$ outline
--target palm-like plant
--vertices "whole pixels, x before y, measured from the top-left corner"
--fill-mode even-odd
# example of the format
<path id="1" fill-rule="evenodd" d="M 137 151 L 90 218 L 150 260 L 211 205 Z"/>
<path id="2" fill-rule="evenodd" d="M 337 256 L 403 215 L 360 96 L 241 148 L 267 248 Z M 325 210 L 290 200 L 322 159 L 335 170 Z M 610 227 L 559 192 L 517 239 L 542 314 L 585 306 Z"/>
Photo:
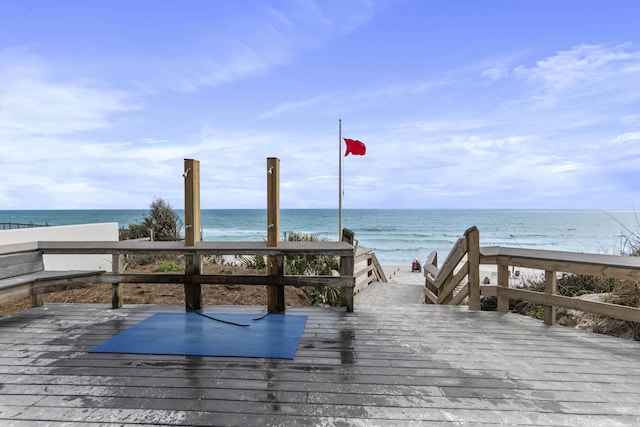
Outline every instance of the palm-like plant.
<path id="1" fill-rule="evenodd" d="M 332 256 L 290 256 L 285 258 L 285 275 L 332 275 L 334 271 L 339 271 L 339 261 L 338 257 Z M 303 286 L 301 288 L 314 305 L 326 305 L 335 306 L 340 304 L 340 291 L 338 287 L 325 287 Z M 293 242 L 325 242 L 329 239 L 316 233 L 302 233 L 289 231 L 283 233 L 282 241 Z M 242 265 L 247 268 L 263 270 L 266 269 L 266 264 L 265 257 L 257 254 L 256 256 L 243 258 Z"/>
<path id="2" fill-rule="evenodd" d="M 298 275 L 331 275 L 333 271 L 339 270 L 339 262 L 337 257 L 329 256 L 290 256 L 286 258 L 285 267 L 285 274 Z M 316 233 L 307 234 L 296 232 L 283 232 L 283 241 L 294 242 L 325 242 L 329 239 Z"/>

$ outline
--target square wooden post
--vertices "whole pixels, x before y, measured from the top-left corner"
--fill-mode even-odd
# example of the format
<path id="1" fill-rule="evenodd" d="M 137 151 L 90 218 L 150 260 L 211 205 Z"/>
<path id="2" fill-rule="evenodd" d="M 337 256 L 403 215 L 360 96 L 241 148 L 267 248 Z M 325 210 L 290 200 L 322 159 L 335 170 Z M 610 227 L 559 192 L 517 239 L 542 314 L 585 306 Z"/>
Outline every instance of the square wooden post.
<path id="1" fill-rule="evenodd" d="M 468 277 L 469 291 L 469 310 L 481 310 L 480 295 L 480 279 L 479 264 L 480 260 L 479 243 L 479 230 L 474 226 L 465 231 L 467 246 Z"/>
<path id="2" fill-rule="evenodd" d="M 340 256 L 340 276 L 345 277 L 354 276 L 355 248 L 354 249 L 353 254 L 349 256 Z M 342 304 L 346 307 L 346 312 L 353 312 L 354 308 L 354 287 L 344 287 L 340 288 Z M 346 228 L 343 228 L 342 233 L 342 241 L 348 243 L 353 246 L 355 241 L 354 232 Z M 355 277 L 354 279 L 354 285 L 355 287 Z"/>
<path id="3" fill-rule="evenodd" d="M 32 296 L 31 294 L 32 302 L 32 307 L 40 307 L 44 305 L 44 303 L 43 294 L 33 294 L 33 284 L 32 287 Z"/>
<path id="4" fill-rule="evenodd" d="M 192 159 L 184 159 L 184 166 L 185 192 L 185 246 L 194 246 L 197 242 L 201 241 L 200 220 L 200 161 Z M 201 285 L 190 282 L 189 278 L 194 275 L 199 275 L 202 270 L 202 265 L 200 256 L 196 255 L 185 255 L 185 281 L 184 285 L 185 295 L 185 307 L 186 311 L 198 311 L 202 309 Z"/>
<path id="5" fill-rule="evenodd" d="M 123 285 L 120 283 L 112 283 L 112 308 L 115 309 L 123 307 Z M 112 273 L 116 274 L 120 274 L 123 270 L 124 259 L 124 255 L 120 254 L 112 254 Z"/>
<path id="6" fill-rule="evenodd" d="M 277 247 L 280 225 L 279 195 L 280 159 L 271 157 L 267 159 L 267 247 Z M 276 283 L 267 285 L 267 307 L 269 313 L 280 313 L 285 311 L 284 286 Z M 271 256 L 267 256 L 267 275 L 271 276 L 280 277 L 284 274 L 284 261 L 283 257 Z"/>
<path id="7" fill-rule="evenodd" d="M 438 289 L 429 282 L 430 281 L 426 279 L 428 272 L 423 266 L 423 273 L 425 277 L 425 284 L 426 290 L 430 291 L 437 299 L 438 295 Z M 437 252 L 433 251 L 428 257 L 424 265 L 430 264 L 437 268 L 438 264 Z M 436 304 L 437 302 L 432 301 L 425 293 L 425 304 Z"/>
<path id="8" fill-rule="evenodd" d="M 509 298 L 504 296 L 499 295 L 502 288 L 508 288 L 509 284 L 509 266 L 505 264 L 498 264 L 498 274 L 497 307 L 497 312 L 509 312 Z"/>
<path id="9" fill-rule="evenodd" d="M 557 290 L 557 283 L 556 272 L 547 270 L 545 273 L 545 293 L 549 295 L 555 295 Z M 556 314 L 556 306 L 545 305 L 544 308 L 544 324 L 551 325 L 555 324 Z"/>

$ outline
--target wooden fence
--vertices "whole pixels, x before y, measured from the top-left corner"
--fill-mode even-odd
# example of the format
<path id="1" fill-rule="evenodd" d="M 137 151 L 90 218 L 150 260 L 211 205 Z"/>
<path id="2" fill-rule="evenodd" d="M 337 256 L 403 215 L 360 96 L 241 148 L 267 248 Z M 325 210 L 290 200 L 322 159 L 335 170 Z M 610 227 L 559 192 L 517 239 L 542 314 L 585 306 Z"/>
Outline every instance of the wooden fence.
<path id="1" fill-rule="evenodd" d="M 281 288 L 285 286 L 332 286 L 341 288 L 342 303 L 349 311 L 353 311 L 353 296 L 355 284 L 354 266 L 355 249 L 347 239 L 349 235 L 345 231 L 345 242 L 279 242 L 277 246 L 270 246 L 265 242 L 198 242 L 189 247 L 182 242 L 121 241 L 61 242 L 37 242 L 36 248 L 44 254 L 108 254 L 113 257 L 113 271 L 101 275 L 100 282 L 113 284 L 112 304 L 115 309 L 122 306 L 122 283 L 145 283 L 149 284 L 164 283 L 185 284 L 185 294 L 188 287 L 210 284 L 235 285 L 264 285 Z M 176 273 L 128 273 L 122 270 L 122 257 L 126 254 L 180 255 L 193 258 L 200 265 L 204 256 L 221 255 L 262 255 L 274 260 L 275 274 L 246 274 L 242 275 L 224 274 L 203 274 L 201 264 L 194 272 Z M 283 266 L 287 256 L 335 256 L 340 258 L 340 276 L 285 275 Z M 200 309 L 200 295 L 196 293 L 197 300 L 193 302 L 186 301 L 187 310 Z"/>
<path id="2" fill-rule="evenodd" d="M 469 309 L 480 310 L 480 295 L 497 297 L 498 303 L 497 311 L 508 312 L 510 299 L 539 303 L 545 306 L 544 323 L 554 324 L 557 307 L 572 309 L 634 322 L 640 322 L 640 308 L 601 302 L 588 301 L 556 294 L 558 273 L 578 274 L 635 281 L 640 281 L 640 257 L 632 257 L 501 247 L 479 247 L 479 233 L 476 227 L 471 227 L 456 243 L 441 267 L 437 269 L 437 253 L 432 251 L 425 264 L 425 302 L 437 304 L 460 304 L 468 297 Z M 543 270 L 545 278 L 545 292 L 509 288 L 509 267 L 519 267 Z M 479 264 L 497 265 L 498 286 L 480 285 Z"/>
<path id="3" fill-rule="evenodd" d="M 0 254 L 35 252 L 48 255 L 103 255 L 112 258 L 112 271 L 99 274 L 98 282 L 112 284 L 112 306 L 117 309 L 123 305 L 123 283 L 135 283 L 152 285 L 161 283 L 185 284 L 185 306 L 188 310 L 199 309 L 201 296 L 197 291 L 193 302 L 187 300 L 189 288 L 210 284 L 233 285 L 264 285 L 273 287 L 294 286 L 338 287 L 340 291 L 342 305 L 353 312 L 353 295 L 375 281 L 388 281 L 372 249 L 358 248 L 352 230 L 343 229 L 343 242 L 278 242 L 278 246 L 269 246 L 268 242 L 198 242 L 191 246 L 179 241 L 152 241 L 145 239 L 118 241 L 42 241 L 18 244 L 0 245 Z M 274 262 L 274 274 L 203 274 L 202 263 L 205 257 L 223 255 L 246 256 L 261 255 Z M 192 258 L 199 266 L 193 271 L 158 273 L 129 273 L 124 268 L 126 255 L 183 256 L 186 264 L 188 258 Z M 339 275 L 284 275 L 284 265 L 288 256 L 334 256 L 339 258 Z M 48 293 L 68 289 L 64 283 L 59 286 L 48 286 Z M 284 300 L 281 300 L 282 308 L 278 311 L 284 311 Z M 95 283 L 85 283 L 89 287 Z"/>

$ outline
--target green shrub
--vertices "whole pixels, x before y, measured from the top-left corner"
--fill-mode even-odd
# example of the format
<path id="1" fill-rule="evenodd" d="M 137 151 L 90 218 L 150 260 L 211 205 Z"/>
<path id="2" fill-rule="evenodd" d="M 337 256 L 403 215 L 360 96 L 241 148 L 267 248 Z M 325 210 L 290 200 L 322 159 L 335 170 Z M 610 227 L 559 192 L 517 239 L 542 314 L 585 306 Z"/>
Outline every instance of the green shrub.
<path id="1" fill-rule="evenodd" d="M 309 256 L 292 256 L 286 257 L 285 264 L 285 274 L 300 275 L 331 275 L 333 271 L 339 270 L 339 258 L 334 256 Z M 328 238 L 315 233 L 307 234 L 295 232 L 283 232 L 283 241 L 294 242 L 327 242 Z"/>
<path id="2" fill-rule="evenodd" d="M 290 256 L 285 258 L 285 274 L 294 275 L 332 275 L 334 271 L 339 271 L 339 258 L 334 256 L 316 256 L 308 255 L 306 256 Z M 341 301 L 339 288 L 331 286 L 320 287 L 308 286 L 300 287 L 310 300 L 313 305 L 326 306 L 339 306 Z M 283 232 L 283 241 L 294 242 L 325 242 L 329 239 L 316 233 L 308 234 L 295 232 Z"/>
<path id="3" fill-rule="evenodd" d="M 150 213 L 144 217 L 142 222 L 131 224 L 126 228 L 119 229 L 119 236 L 120 240 L 150 238 L 153 233 L 153 240 L 176 240 L 180 238 L 179 230 L 182 228 L 182 222 L 174 210 L 168 202 L 162 199 L 154 198 L 150 205 Z"/>
<path id="4" fill-rule="evenodd" d="M 165 272 L 184 271 L 184 266 L 180 265 L 173 261 L 163 261 L 155 270 L 154 268 L 154 272 Z"/>
<path id="5" fill-rule="evenodd" d="M 248 269 L 261 270 L 266 270 L 266 257 L 259 255 L 255 255 L 250 257 L 243 257 L 240 262 L 241 266 Z"/>
<path id="6" fill-rule="evenodd" d="M 309 255 L 305 256 L 289 256 L 285 258 L 285 275 L 332 275 L 334 271 L 339 270 L 339 258 L 334 256 L 316 256 Z M 336 287 L 325 287 L 303 286 L 301 288 L 313 305 L 332 306 L 337 306 L 341 303 L 340 288 Z M 294 232 L 284 232 L 282 241 L 295 242 L 324 242 L 329 239 L 314 233 L 309 234 Z M 241 263 L 243 267 L 258 270 L 266 270 L 266 257 L 257 254 L 256 256 L 243 258 Z"/>

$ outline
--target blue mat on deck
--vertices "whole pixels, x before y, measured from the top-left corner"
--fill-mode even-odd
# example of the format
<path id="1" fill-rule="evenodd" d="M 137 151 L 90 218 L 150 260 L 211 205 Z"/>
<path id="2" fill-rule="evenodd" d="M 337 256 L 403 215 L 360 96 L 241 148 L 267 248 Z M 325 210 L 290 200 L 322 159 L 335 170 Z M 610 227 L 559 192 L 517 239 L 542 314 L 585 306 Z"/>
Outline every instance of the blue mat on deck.
<path id="1" fill-rule="evenodd" d="M 254 320 L 258 315 L 223 313 L 206 313 L 207 316 L 226 321 L 250 326 L 240 326 L 216 321 L 193 312 L 184 313 L 157 313 L 103 343 L 89 352 L 96 353 L 121 353 L 171 355 L 216 356 L 294 359 L 301 335 L 306 325 L 307 316 L 276 314 L 271 314 L 259 320 Z"/>

